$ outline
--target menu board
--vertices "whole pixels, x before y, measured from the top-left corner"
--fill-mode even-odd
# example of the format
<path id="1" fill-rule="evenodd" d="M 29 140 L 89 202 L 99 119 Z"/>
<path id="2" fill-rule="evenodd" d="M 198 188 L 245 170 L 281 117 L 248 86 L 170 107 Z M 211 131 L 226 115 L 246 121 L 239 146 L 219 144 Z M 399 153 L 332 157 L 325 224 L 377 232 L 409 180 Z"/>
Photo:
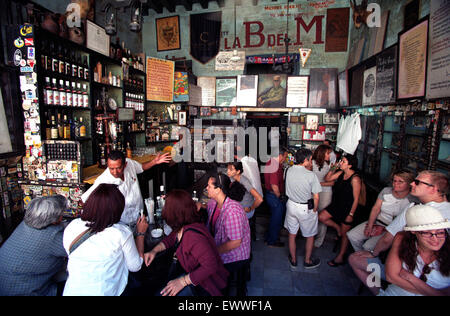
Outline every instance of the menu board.
<path id="1" fill-rule="evenodd" d="M 287 87 L 287 108 L 306 108 L 308 105 L 309 81 L 309 76 L 291 76 L 293 77 L 288 77 L 287 82 L 288 80 Z"/>
<path id="2" fill-rule="evenodd" d="M 216 106 L 221 107 L 228 107 L 236 105 L 236 94 L 237 78 L 216 78 Z"/>
<path id="3" fill-rule="evenodd" d="M 397 58 L 397 54 L 398 46 L 396 45 L 387 49 L 379 55 L 377 57 L 376 85 L 376 104 L 383 104 L 395 102 L 396 92 Z"/>
<path id="4" fill-rule="evenodd" d="M 147 100 L 151 101 L 166 102 L 173 102 L 174 92 L 174 73 L 175 63 L 172 61 L 165 60 L 149 57 L 147 57 Z"/>
<path id="5" fill-rule="evenodd" d="M 202 88 L 202 106 L 214 106 L 216 105 L 215 96 L 216 82 L 216 78 L 214 77 L 198 77 L 197 81 L 197 85 Z"/>
<path id="6" fill-rule="evenodd" d="M 409 99 L 425 96 L 425 88 L 427 61 L 427 49 L 428 27 L 428 20 L 424 20 L 416 26 L 409 30 L 399 35 L 399 60 L 398 99 Z"/>
<path id="7" fill-rule="evenodd" d="M 434 0 L 430 2 L 430 40 L 429 51 L 427 85 L 427 90 L 426 94 L 428 99 L 442 98 L 450 96 L 450 43 L 448 35 L 450 32 L 450 2 L 447 0 Z"/>

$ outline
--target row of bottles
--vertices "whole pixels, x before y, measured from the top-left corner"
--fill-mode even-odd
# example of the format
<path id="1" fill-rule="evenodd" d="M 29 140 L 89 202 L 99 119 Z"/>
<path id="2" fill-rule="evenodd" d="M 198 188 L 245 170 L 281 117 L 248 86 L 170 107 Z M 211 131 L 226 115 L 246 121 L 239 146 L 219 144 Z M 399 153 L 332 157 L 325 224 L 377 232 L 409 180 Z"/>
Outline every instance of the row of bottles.
<path id="1" fill-rule="evenodd" d="M 55 44 L 52 40 L 48 42 L 44 40 L 42 43 L 41 54 L 41 65 L 44 70 L 63 75 L 88 81 L 90 76 L 87 56 L 82 57 L 80 52 L 72 51 L 70 49 L 59 44 Z"/>
<path id="2" fill-rule="evenodd" d="M 144 90 L 144 80 L 140 78 L 132 76 L 128 76 L 130 77 L 124 79 L 124 88 L 129 90 L 143 92 Z"/>
<path id="3" fill-rule="evenodd" d="M 71 116 L 64 113 L 59 113 L 57 110 L 49 115 L 49 113 L 45 113 L 47 119 L 46 124 L 46 140 L 73 140 L 85 138 L 87 137 L 87 130 L 86 126 L 83 122 L 83 117 L 79 117 L 79 120 L 75 117 L 71 118 Z"/>
<path id="4" fill-rule="evenodd" d="M 118 75 L 109 69 L 109 72 L 108 69 L 100 62 L 98 62 L 95 67 L 94 70 L 94 81 L 99 83 L 113 85 L 111 86 L 121 87 L 121 78 L 120 74 Z"/>
<path id="5" fill-rule="evenodd" d="M 115 43 L 111 43 L 110 48 L 110 57 L 119 61 L 121 61 L 129 65 L 129 66 L 141 71 L 145 71 L 144 61 L 142 57 L 133 55 L 130 50 L 125 47 L 125 41 L 124 43 L 123 41 L 121 46 L 119 37 L 116 37 L 116 41 Z"/>
<path id="6" fill-rule="evenodd" d="M 145 107 L 145 104 L 144 95 L 142 95 L 126 92 L 125 95 L 125 107 L 128 108 L 133 108 L 137 111 L 139 111 L 143 112 Z"/>
<path id="7" fill-rule="evenodd" d="M 142 117 L 137 116 L 135 121 L 129 122 L 128 123 L 128 131 L 131 132 L 141 132 L 145 131 L 145 122 L 143 117 L 141 116 Z"/>
<path id="8" fill-rule="evenodd" d="M 44 98 L 44 103 L 47 105 L 61 106 L 76 107 L 89 108 L 89 98 L 87 84 L 76 83 L 76 82 L 65 81 L 61 79 L 59 81 L 55 78 L 45 77 Z"/>

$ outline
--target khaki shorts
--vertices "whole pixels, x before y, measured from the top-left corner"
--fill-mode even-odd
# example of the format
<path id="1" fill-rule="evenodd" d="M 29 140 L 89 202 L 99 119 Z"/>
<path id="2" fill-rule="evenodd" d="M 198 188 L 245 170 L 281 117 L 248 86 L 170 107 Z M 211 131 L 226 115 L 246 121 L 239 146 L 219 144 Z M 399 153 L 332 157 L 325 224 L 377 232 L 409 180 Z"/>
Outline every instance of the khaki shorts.
<path id="1" fill-rule="evenodd" d="M 312 237 L 316 235 L 318 231 L 318 213 L 312 210 L 308 210 L 308 205 L 304 204 L 299 204 L 292 201 L 288 200 L 286 207 L 287 207 L 286 215 L 285 219 L 284 226 L 289 232 L 291 234 L 296 234 L 300 228 L 303 238 Z"/>

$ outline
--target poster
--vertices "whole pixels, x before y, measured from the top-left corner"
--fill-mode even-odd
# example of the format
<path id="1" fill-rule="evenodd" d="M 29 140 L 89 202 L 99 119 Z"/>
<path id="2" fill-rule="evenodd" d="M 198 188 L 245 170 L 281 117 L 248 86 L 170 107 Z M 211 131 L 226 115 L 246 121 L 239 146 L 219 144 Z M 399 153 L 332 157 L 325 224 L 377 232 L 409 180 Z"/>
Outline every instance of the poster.
<path id="1" fill-rule="evenodd" d="M 450 42 L 448 34 L 450 34 L 450 2 L 445 0 L 434 0 L 430 2 L 431 9 L 430 18 L 430 36 L 428 65 L 427 88 L 426 94 L 428 99 L 444 98 L 450 96 Z"/>
<path id="2" fill-rule="evenodd" d="M 398 46 L 396 45 L 388 49 L 387 49 L 379 55 L 377 56 L 376 89 L 376 104 L 384 104 L 391 103 L 395 102 L 396 94 L 397 61 L 397 56 Z"/>
<path id="3" fill-rule="evenodd" d="M 314 108 L 318 108 L 335 109 L 337 100 L 337 76 L 338 72 L 337 69 L 331 68 L 317 68 L 311 69 L 310 78 L 309 101 L 309 107 Z"/>
<path id="4" fill-rule="evenodd" d="M 245 51 L 238 51 L 236 56 L 233 51 L 220 51 L 216 57 L 215 66 L 215 71 L 244 71 L 245 67 L 246 60 L 246 56 Z"/>
<path id="5" fill-rule="evenodd" d="M 349 104 L 349 99 L 348 80 L 348 72 L 346 71 L 342 71 L 344 72 L 339 73 L 338 77 L 339 93 L 339 103 L 340 107 L 347 107 Z"/>
<path id="6" fill-rule="evenodd" d="M 229 107 L 236 106 L 236 96 L 237 78 L 216 78 L 216 106 L 221 107 Z"/>
<path id="7" fill-rule="evenodd" d="M 196 85 L 190 84 L 189 87 L 189 100 L 188 104 L 191 105 L 197 106 L 201 106 L 202 102 L 202 88 Z"/>
<path id="8" fill-rule="evenodd" d="M 179 16 L 173 16 L 171 17 L 160 18 L 156 19 L 156 27 L 157 51 L 163 51 L 180 49 L 181 45 L 180 44 L 180 37 Z"/>
<path id="9" fill-rule="evenodd" d="M 86 30 L 87 35 L 86 38 L 86 47 L 102 54 L 109 57 L 110 51 L 110 36 L 106 34 L 105 29 L 94 23 L 88 20 L 87 19 Z"/>
<path id="10" fill-rule="evenodd" d="M 5 112 L 3 98 L 1 88 L 0 91 L 0 135 L 2 135 L 0 139 L 0 154 L 2 154 L 12 152 L 12 146 L 9 131 L 8 125 Z"/>
<path id="11" fill-rule="evenodd" d="M 287 93 L 287 104 L 286 104 L 288 108 L 305 108 L 308 106 L 309 78 L 308 76 L 289 76 L 287 86 L 288 86 Z"/>
<path id="12" fill-rule="evenodd" d="M 173 101 L 176 102 L 185 102 L 189 101 L 189 90 L 188 73 L 186 72 L 175 72 L 174 77 L 174 96 Z"/>
<path id="13" fill-rule="evenodd" d="M 348 6 L 347 8 L 327 9 L 326 36 L 325 52 L 347 52 L 348 47 L 349 25 L 350 9 Z"/>
<path id="14" fill-rule="evenodd" d="M 197 85 L 202 88 L 202 106 L 214 106 L 216 105 L 215 96 L 216 82 L 216 78 L 214 77 L 198 77 L 197 81 Z"/>
<path id="15" fill-rule="evenodd" d="M 377 93 L 376 88 L 376 66 L 375 66 L 364 71 L 363 93 L 363 98 L 362 102 L 364 106 L 370 105 L 374 105 L 376 102 L 376 97 Z"/>
<path id="16" fill-rule="evenodd" d="M 425 97 L 425 86 L 427 62 L 427 49 L 428 27 L 428 19 L 423 21 L 416 26 L 409 30 L 404 32 L 399 35 L 399 50 L 398 95 L 398 99 L 408 99 L 421 97 Z"/>
<path id="17" fill-rule="evenodd" d="M 258 82 L 258 76 L 254 75 L 238 75 L 237 90 L 237 105 L 240 106 L 257 107 Z"/>
<path id="18" fill-rule="evenodd" d="M 287 75 L 278 75 L 268 74 L 266 75 L 259 75 L 258 82 L 258 95 L 257 106 L 263 108 L 285 108 L 286 106 L 287 79 Z"/>
<path id="19" fill-rule="evenodd" d="M 149 57 L 147 57 L 147 101 L 169 102 L 173 102 L 174 92 L 174 73 L 175 63 L 172 61 L 160 59 Z"/>

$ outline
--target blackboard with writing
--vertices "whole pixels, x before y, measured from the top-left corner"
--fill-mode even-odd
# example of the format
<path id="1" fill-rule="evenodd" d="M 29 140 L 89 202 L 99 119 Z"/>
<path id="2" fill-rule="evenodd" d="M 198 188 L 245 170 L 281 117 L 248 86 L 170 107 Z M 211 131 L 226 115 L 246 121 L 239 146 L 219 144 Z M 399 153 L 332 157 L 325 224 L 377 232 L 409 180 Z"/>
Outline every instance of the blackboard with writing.
<path id="1" fill-rule="evenodd" d="M 377 90 L 376 103 L 379 104 L 383 104 L 395 102 L 396 98 L 396 90 L 397 67 L 397 53 L 398 49 L 397 44 L 387 49 L 383 52 L 377 56 L 377 63 L 376 86 L 377 84 L 376 92 Z"/>

